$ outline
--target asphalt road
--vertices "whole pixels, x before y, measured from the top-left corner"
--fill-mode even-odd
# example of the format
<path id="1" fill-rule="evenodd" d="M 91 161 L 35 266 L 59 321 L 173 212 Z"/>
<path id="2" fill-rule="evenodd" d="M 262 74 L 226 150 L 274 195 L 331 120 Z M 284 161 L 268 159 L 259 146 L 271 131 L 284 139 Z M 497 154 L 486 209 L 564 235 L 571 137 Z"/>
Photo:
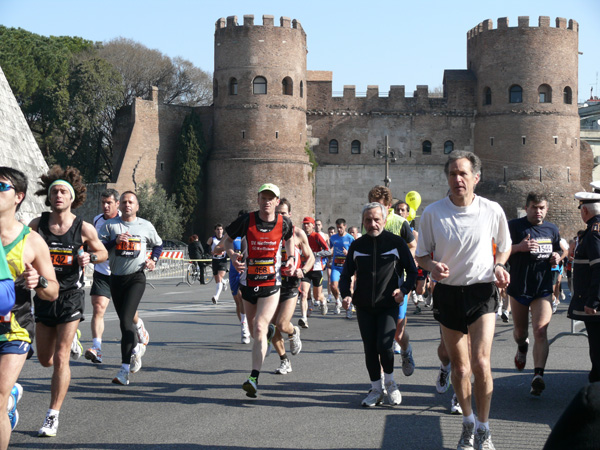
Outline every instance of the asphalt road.
<path id="1" fill-rule="evenodd" d="M 20 422 L 12 435 L 11 448 L 108 449 L 276 449 L 285 448 L 328 449 L 455 449 L 461 430 L 461 417 L 448 414 L 453 389 L 442 395 L 436 393 L 435 384 L 439 366 L 436 350 L 440 333 L 430 311 L 415 316 L 413 306 L 409 305 L 409 331 L 417 368 L 411 377 L 403 377 L 398 357 L 395 376 L 403 396 L 402 405 L 362 408 L 360 403 L 370 386 L 363 358 L 362 346 L 356 321 L 333 315 L 314 315 L 309 320 L 310 329 L 302 330 L 303 351 L 292 359 L 293 372 L 287 375 L 272 374 L 279 361 L 275 352 L 267 358 L 260 377 L 258 399 L 248 399 L 240 387 L 250 370 L 250 346 L 240 344 L 240 330 L 230 292 L 224 292 L 220 305 L 210 303 L 215 286 L 176 286 L 177 280 L 154 281 L 156 289 L 148 288 L 140 307 L 140 313 L 150 334 L 150 342 L 140 372 L 131 376 L 131 384 L 126 387 L 110 384 L 120 365 L 118 321 L 111 304 L 108 311 L 103 347 L 104 364 L 94 365 L 82 358 L 72 363 L 72 382 L 61 412 L 58 436 L 53 438 L 37 438 L 37 431 L 42 425 L 49 402 L 52 370 L 41 367 L 35 357 L 26 363 L 19 381 L 24 386 L 24 396 L 19 404 Z M 577 391 L 586 384 L 589 367 L 587 339 L 579 336 L 562 337 L 552 345 L 545 375 L 547 389 L 540 398 L 530 397 L 529 390 L 533 369 L 531 360 L 522 374 L 514 370 L 513 359 L 516 348 L 512 338 L 512 324 L 498 321 L 492 356 L 494 388 L 490 422 L 493 440 L 498 449 L 538 449 L 542 447 L 553 425 Z M 570 328 L 564 302 L 550 325 L 550 337 Z M 84 349 L 91 346 L 90 324 L 91 308 L 87 295 L 86 321 L 80 325 Z"/>

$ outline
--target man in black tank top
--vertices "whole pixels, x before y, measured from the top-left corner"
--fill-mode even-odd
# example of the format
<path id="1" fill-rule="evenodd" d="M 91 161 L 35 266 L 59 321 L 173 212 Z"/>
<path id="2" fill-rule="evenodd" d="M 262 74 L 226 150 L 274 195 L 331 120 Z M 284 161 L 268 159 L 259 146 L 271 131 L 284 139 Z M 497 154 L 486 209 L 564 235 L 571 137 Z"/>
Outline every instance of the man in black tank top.
<path id="1" fill-rule="evenodd" d="M 42 427 L 39 431 L 38 436 L 56 436 L 59 412 L 67 392 L 71 378 L 69 359 L 73 343 L 79 347 L 78 357 L 81 355 L 81 345 L 75 337 L 80 335 L 78 324 L 83 319 L 84 303 L 84 269 L 89 262 L 98 263 L 107 259 L 107 251 L 100 241 L 93 225 L 83 221 L 70 211 L 85 202 L 85 185 L 78 170 L 70 167 L 64 170 L 58 166 L 53 166 L 49 172 L 41 177 L 42 188 L 35 195 L 46 196 L 46 204 L 51 207 L 51 211 L 32 221 L 30 226 L 39 233 L 48 245 L 53 265 L 60 288 L 58 297 L 53 303 L 35 295 L 36 346 L 40 363 L 45 367 L 54 366 L 51 388 L 51 396 L 50 407 Z"/>

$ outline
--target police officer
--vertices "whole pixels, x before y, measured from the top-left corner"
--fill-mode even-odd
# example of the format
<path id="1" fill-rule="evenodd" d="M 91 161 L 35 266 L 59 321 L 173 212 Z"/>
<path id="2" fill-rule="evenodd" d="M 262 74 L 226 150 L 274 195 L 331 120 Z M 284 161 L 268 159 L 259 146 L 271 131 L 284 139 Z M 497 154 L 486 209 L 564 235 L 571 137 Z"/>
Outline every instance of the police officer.
<path id="1" fill-rule="evenodd" d="M 575 254 L 573 264 L 573 294 L 568 313 L 568 317 L 575 320 L 581 320 L 585 322 L 588 336 L 590 357 L 592 364 L 592 368 L 588 376 L 590 383 L 600 381 L 600 193 L 579 192 L 575 194 L 575 199 L 579 201 L 579 207 L 582 219 L 587 225 L 586 229 L 579 241 Z"/>

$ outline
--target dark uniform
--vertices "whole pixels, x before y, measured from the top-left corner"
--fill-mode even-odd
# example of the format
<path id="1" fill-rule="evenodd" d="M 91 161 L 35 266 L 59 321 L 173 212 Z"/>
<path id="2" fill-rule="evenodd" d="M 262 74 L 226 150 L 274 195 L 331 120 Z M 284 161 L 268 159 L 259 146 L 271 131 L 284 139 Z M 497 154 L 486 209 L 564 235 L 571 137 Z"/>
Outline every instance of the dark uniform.
<path id="1" fill-rule="evenodd" d="M 592 368 L 589 374 L 589 382 L 595 382 L 600 381 L 600 215 L 596 215 L 587 221 L 587 227 L 576 248 L 573 264 L 573 294 L 568 312 L 568 317 L 575 320 L 581 320 L 585 322 L 588 336 L 590 357 L 592 364 Z M 584 305 L 597 310 L 595 315 L 585 314 Z"/>

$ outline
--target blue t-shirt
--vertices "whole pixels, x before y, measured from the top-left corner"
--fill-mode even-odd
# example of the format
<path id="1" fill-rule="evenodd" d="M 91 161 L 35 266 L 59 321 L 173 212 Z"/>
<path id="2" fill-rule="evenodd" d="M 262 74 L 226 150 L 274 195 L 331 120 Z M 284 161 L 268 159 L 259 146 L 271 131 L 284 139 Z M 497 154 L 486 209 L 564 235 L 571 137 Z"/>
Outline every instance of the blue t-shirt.
<path id="1" fill-rule="evenodd" d="M 346 259 L 346 256 L 343 251 L 344 249 L 347 251 L 354 240 L 353 236 L 346 232 L 343 236 L 336 234 L 333 235 L 329 238 L 332 250 L 333 250 L 332 257 L 333 255 L 333 268 L 336 268 L 340 270 L 343 266 Z"/>
<path id="2" fill-rule="evenodd" d="M 546 222 L 539 225 L 532 225 L 525 216 L 508 222 L 511 239 L 514 245 L 518 244 L 529 235 L 531 240 L 536 240 L 539 246 L 536 252 L 518 252 L 511 255 L 509 259 L 510 284 L 507 289 L 508 294 L 515 297 L 537 298 L 553 291 L 550 257 L 553 252 L 561 252 L 559 231 L 556 225 Z"/>
<path id="3" fill-rule="evenodd" d="M 238 237 L 233 240 L 233 248 L 236 253 L 241 253 L 241 237 Z M 233 273 L 233 277 L 237 274 L 239 274 L 235 268 L 234 268 L 232 260 L 230 260 L 230 270 L 229 272 L 231 277 Z"/>

